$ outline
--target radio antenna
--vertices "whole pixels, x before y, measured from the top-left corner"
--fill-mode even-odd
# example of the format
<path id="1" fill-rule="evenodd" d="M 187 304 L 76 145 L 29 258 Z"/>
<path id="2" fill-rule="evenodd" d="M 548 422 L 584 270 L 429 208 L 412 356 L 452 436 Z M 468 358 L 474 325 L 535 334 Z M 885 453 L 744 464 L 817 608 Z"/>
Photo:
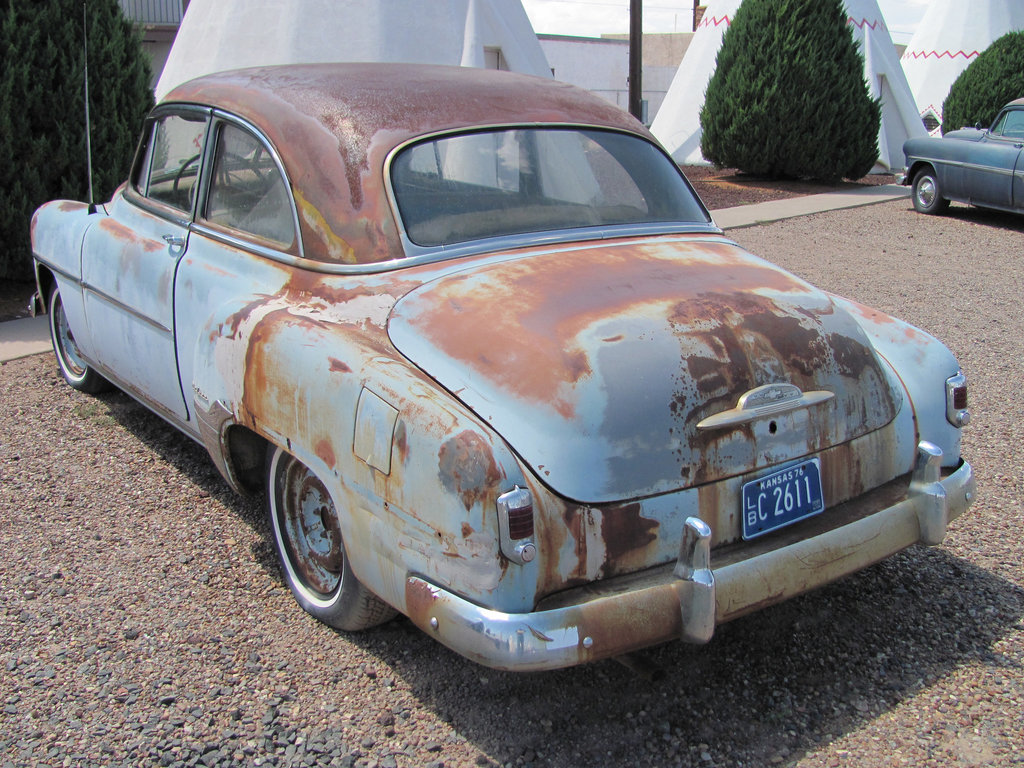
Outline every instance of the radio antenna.
<path id="1" fill-rule="evenodd" d="M 88 201 L 91 210 L 94 206 L 93 177 L 91 149 L 91 135 L 89 105 L 88 74 L 88 51 L 86 2 L 83 0 L 83 36 L 84 62 L 84 92 L 85 114 L 85 131 L 87 162 L 88 186 Z"/>

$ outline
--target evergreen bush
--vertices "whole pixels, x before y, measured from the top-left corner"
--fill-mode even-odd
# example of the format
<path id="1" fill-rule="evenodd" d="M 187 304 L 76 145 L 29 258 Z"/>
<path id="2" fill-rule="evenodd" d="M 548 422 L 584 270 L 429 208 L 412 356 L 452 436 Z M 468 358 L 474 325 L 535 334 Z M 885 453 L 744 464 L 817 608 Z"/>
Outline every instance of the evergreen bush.
<path id="1" fill-rule="evenodd" d="M 701 149 L 705 158 L 719 167 L 735 167 L 744 172 L 774 178 L 808 178 L 834 181 L 843 178 L 859 178 L 869 172 L 878 157 L 877 137 L 880 125 L 880 106 L 871 96 L 864 75 L 864 61 L 854 41 L 841 0 L 744 0 L 724 36 L 700 116 L 702 131 Z"/>
<path id="2" fill-rule="evenodd" d="M 972 62 L 960 75 L 953 84 L 943 104 L 943 133 L 979 123 L 984 127 L 989 127 L 1002 107 L 1008 102 L 1024 96 L 1024 31 L 1007 33 L 995 41 Z"/>
<path id="3" fill-rule="evenodd" d="M 3 66 L 0 70 L 0 209 L 0 279 L 32 280 L 29 228 L 32 211 L 47 200 L 65 198 L 87 201 L 88 191 L 84 108 L 83 25 L 87 23 L 89 88 L 94 191 L 96 202 L 107 200 L 118 184 L 126 178 L 144 117 L 152 104 L 149 63 L 141 47 L 141 37 L 124 15 L 117 0 L 89 0 L 83 17 L 83 3 L 72 0 L 0 0 L 0 49 Z"/>

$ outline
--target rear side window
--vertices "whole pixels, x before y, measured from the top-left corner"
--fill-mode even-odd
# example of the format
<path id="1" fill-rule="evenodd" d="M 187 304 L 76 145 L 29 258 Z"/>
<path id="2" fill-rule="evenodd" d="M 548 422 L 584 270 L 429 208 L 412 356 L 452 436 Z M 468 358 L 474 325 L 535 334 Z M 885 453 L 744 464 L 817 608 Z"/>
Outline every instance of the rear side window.
<path id="1" fill-rule="evenodd" d="M 223 122 L 219 128 L 207 201 L 203 217 L 210 223 L 252 235 L 287 249 L 295 243 L 295 227 L 291 204 L 284 179 L 269 150 L 255 135 L 233 124 Z"/>
<path id="2" fill-rule="evenodd" d="M 134 182 L 137 191 L 148 198 L 170 206 L 182 212 L 191 212 L 196 191 L 206 125 L 205 115 L 172 114 L 157 118 L 151 125 L 142 161 L 137 170 Z"/>

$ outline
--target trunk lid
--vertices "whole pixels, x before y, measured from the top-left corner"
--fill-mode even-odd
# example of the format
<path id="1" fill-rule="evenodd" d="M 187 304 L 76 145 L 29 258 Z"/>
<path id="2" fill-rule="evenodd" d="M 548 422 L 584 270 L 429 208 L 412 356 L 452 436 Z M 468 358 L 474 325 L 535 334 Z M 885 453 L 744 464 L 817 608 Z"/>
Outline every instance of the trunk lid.
<path id="1" fill-rule="evenodd" d="M 890 423 L 901 404 L 860 326 L 824 293 L 723 238 L 683 236 L 576 245 L 494 260 L 425 283 L 397 302 L 389 321 L 389 335 L 402 353 L 490 424 L 553 491 L 582 504 L 605 504 L 670 492 L 785 462 L 852 439 Z M 825 392 L 771 416 L 733 420 L 721 417 L 697 427 L 709 417 L 736 409 L 741 397 L 757 388 L 778 384 L 795 386 L 804 393 Z M 790 398 L 792 386 L 763 390 L 753 398 Z"/>

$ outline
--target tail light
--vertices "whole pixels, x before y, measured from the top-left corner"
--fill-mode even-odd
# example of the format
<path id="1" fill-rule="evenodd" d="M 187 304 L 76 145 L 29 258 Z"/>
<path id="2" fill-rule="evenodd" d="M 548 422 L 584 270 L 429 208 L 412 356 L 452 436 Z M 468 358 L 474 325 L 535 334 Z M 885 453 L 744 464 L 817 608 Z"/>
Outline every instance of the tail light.
<path id="1" fill-rule="evenodd" d="M 509 560 L 518 564 L 529 563 L 535 559 L 537 552 L 534 537 L 534 511 L 532 495 L 528 490 L 516 486 L 514 489 L 499 496 L 497 502 L 500 544 L 501 551 Z"/>
<path id="2" fill-rule="evenodd" d="M 946 380 L 946 412 L 947 420 L 954 426 L 960 428 L 970 424 L 970 414 L 968 410 L 968 397 L 966 379 L 963 372 L 959 372 Z"/>

